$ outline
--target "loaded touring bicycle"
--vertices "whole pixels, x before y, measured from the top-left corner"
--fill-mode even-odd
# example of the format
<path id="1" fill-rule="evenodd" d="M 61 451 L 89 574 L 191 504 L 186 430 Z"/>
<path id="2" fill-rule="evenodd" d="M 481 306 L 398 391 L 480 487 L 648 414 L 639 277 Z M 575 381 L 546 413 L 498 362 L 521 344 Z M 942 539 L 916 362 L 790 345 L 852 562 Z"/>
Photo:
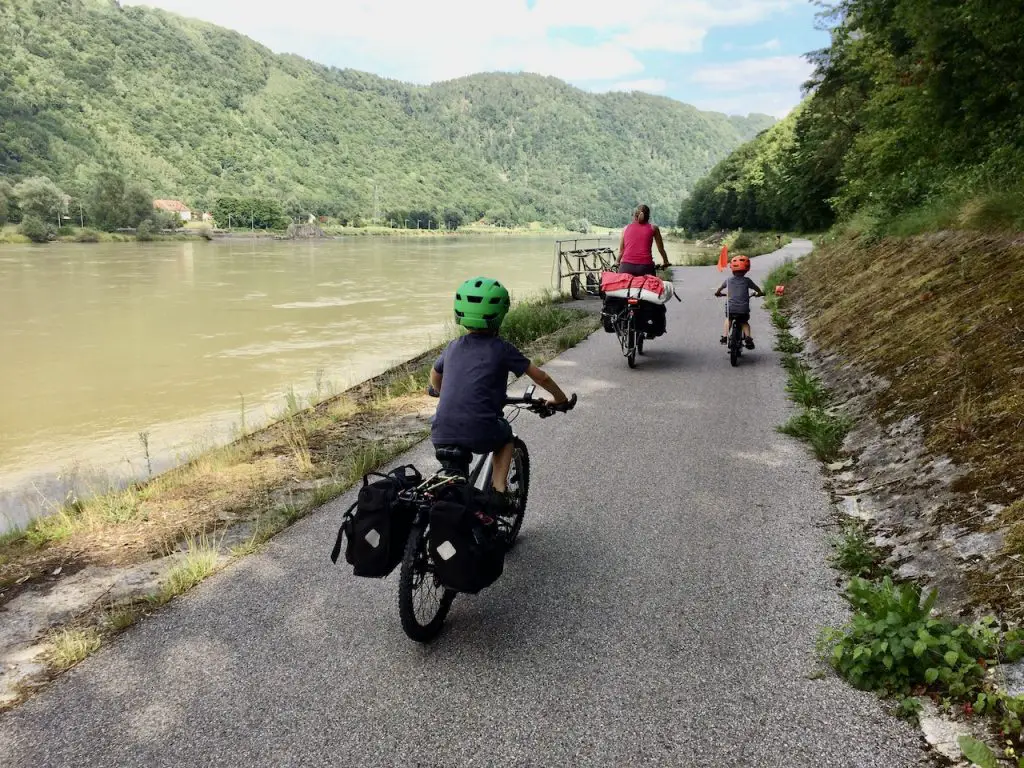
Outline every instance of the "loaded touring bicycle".
<path id="1" fill-rule="evenodd" d="M 441 468 L 426 478 L 412 465 L 401 466 L 385 474 L 366 474 L 356 500 L 345 513 L 330 558 L 336 563 L 342 551 L 355 576 L 383 578 L 399 568 L 398 599 L 401 626 L 410 639 L 428 643 L 439 634 L 456 595 L 461 592 L 475 594 L 494 583 L 503 572 L 505 556 L 515 543 L 522 525 L 529 490 L 530 466 L 526 443 L 514 434 L 513 456 L 507 480 L 508 507 L 498 508 L 492 494 L 492 454 L 475 455 L 461 448 L 446 445 L 435 448 Z M 531 384 L 522 397 L 506 397 L 506 417 L 511 423 L 523 408 L 544 417 L 573 409 L 577 399 L 574 393 L 566 404 L 554 406 L 533 397 L 535 387 Z"/>

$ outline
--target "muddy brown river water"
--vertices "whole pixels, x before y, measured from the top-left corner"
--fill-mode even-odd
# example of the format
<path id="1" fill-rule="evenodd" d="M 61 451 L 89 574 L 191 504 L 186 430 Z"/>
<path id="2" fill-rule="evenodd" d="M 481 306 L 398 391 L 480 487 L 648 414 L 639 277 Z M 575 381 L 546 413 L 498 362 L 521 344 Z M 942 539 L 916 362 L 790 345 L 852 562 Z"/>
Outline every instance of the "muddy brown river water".
<path id="1" fill-rule="evenodd" d="M 23 523 L 71 490 L 87 493 L 148 471 L 141 433 L 145 433 L 154 472 L 205 446 L 226 441 L 244 418 L 250 428 L 282 412 L 290 392 L 301 398 L 337 391 L 376 374 L 440 341 L 448 329 L 454 287 L 464 278 L 483 273 L 508 283 L 517 298 L 536 294 L 553 285 L 554 237 L 471 236 L 440 238 L 354 238 L 314 241 L 227 240 L 211 242 L 0 246 L 0 529 Z"/>

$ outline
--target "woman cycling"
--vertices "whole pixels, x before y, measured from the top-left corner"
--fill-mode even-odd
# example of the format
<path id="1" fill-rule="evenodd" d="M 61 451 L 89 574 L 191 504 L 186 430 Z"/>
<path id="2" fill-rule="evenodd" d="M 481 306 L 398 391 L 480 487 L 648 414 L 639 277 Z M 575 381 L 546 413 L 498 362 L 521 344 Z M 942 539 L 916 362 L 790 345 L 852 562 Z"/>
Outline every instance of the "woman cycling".
<path id="1" fill-rule="evenodd" d="M 664 267 L 669 267 L 669 262 L 658 226 L 650 223 L 650 207 L 643 204 L 638 206 L 634 213 L 633 221 L 623 229 L 616 268 L 618 272 L 639 276 L 656 274 L 656 267 L 652 253 L 652 243 L 656 243 L 661 256 Z"/>

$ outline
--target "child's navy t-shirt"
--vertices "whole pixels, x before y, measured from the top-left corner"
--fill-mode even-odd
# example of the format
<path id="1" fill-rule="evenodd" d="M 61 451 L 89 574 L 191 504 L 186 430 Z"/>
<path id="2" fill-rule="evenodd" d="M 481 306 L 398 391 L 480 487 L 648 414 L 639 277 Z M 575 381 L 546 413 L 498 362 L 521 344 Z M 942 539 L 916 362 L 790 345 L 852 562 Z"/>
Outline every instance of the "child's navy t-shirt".
<path id="1" fill-rule="evenodd" d="M 473 445 L 493 439 L 502 417 L 510 372 L 518 376 L 524 375 L 531 362 L 513 345 L 497 336 L 470 333 L 451 342 L 432 366 L 443 378 L 440 398 L 432 426 L 432 442 L 437 445 L 450 444 Z"/>

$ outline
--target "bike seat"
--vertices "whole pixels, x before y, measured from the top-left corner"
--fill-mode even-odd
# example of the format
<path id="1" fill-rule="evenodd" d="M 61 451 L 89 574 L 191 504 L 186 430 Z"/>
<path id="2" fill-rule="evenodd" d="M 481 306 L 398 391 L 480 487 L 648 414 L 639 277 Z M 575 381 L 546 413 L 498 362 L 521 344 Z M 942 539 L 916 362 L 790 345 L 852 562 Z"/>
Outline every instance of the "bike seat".
<path id="1" fill-rule="evenodd" d="M 473 456 L 471 451 L 461 446 L 451 445 L 444 445 L 435 447 L 435 456 L 444 469 L 463 473 L 467 473 Z"/>

